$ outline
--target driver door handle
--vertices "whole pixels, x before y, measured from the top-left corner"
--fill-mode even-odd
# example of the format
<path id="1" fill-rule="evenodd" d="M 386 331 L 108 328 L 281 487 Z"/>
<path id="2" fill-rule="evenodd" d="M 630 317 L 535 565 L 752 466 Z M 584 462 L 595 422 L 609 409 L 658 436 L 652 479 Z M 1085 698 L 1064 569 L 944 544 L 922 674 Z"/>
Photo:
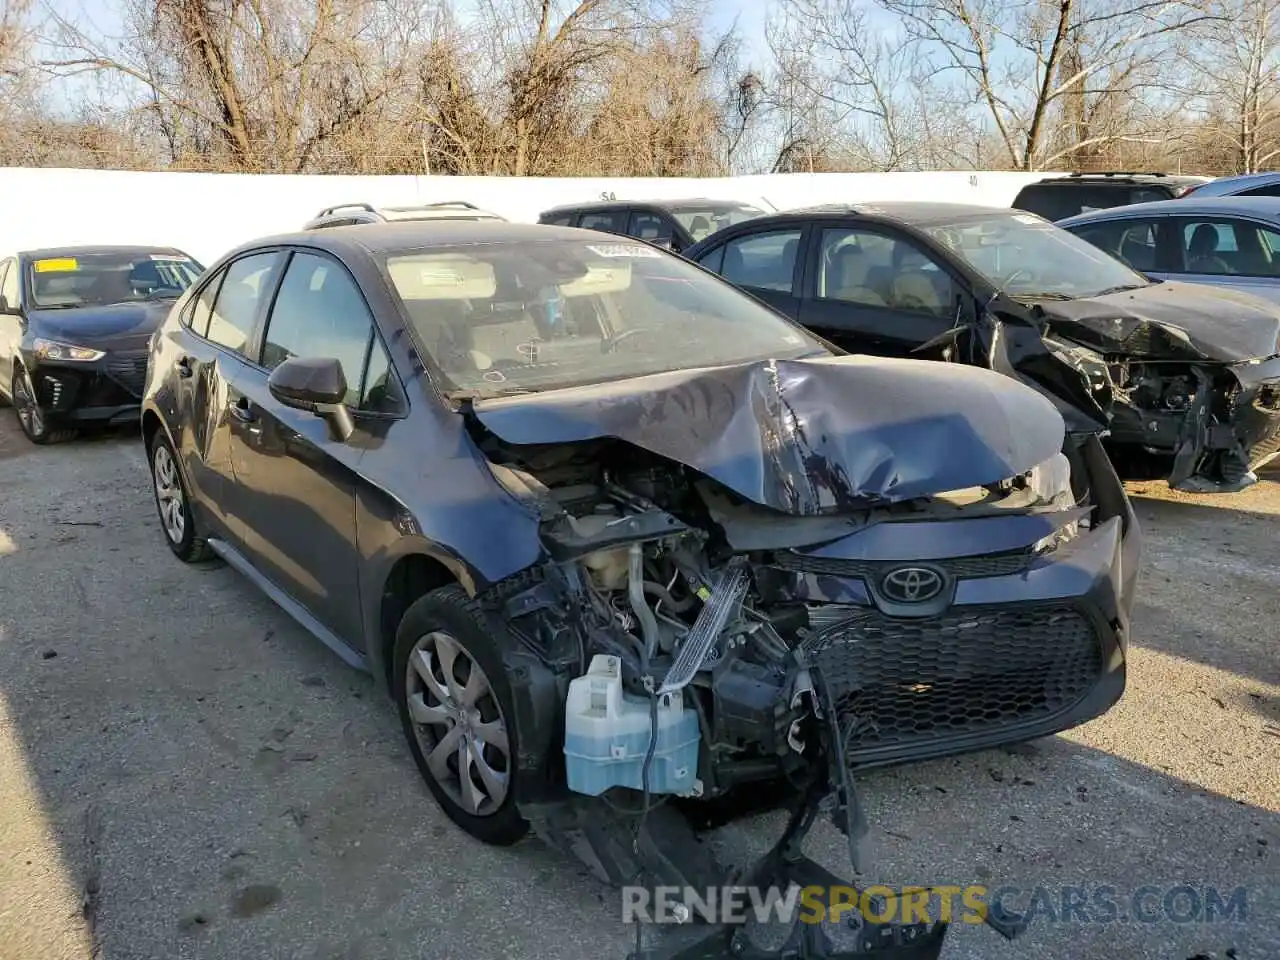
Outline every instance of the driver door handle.
<path id="1" fill-rule="evenodd" d="M 229 405 L 231 415 L 241 422 L 246 423 L 253 423 L 257 421 L 257 416 L 248 397 L 242 395 L 233 403 Z"/>

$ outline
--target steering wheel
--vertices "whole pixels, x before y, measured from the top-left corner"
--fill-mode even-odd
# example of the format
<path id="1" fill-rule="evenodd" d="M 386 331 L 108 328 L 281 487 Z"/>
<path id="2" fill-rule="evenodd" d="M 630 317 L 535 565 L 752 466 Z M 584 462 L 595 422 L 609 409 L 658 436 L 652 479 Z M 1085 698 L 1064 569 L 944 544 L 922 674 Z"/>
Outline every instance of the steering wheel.
<path id="1" fill-rule="evenodd" d="M 604 347 L 604 352 L 608 353 L 616 350 L 618 346 L 636 335 L 655 332 L 654 328 L 650 327 L 636 327 L 623 331 L 605 342 Z"/>
<path id="2" fill-rule="evenodd" d="M 1027 279 L 1033 282 L 1038 279 L 1038 273 L 1025 267 L 1019 267 L 1006 276 L 999 284 L 999 289 L 1003 291 L 1007 290 L 1010 284 L 1017 279 Z"/>

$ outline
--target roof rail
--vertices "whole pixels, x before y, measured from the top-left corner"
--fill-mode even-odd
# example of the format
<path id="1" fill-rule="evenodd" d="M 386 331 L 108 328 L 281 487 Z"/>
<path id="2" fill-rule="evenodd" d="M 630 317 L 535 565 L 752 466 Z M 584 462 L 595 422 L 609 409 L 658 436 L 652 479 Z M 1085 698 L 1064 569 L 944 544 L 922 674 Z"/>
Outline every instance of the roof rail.
<path id="1" fill-rule="evenodd" d="M 1111 177 L 1140 176 L 1163 177 L 1170 176 L 1164 172 L 1142 171 L 1093 171 L 1091 172 L 1078 172 L 1069 174 L 1070 177 L 1077 178 L 1094 176 Z"/>
<path id="2" fill-rule="evenodd" d="M 367 203 L 360 202 L 354 203 L 344 203 L 322 209 L 316 216 L 321 217 L 329 215 L 339 210 L 350 208 L 356 208 L 371 212 L 375 212 L 373 206 Z"/>
<path id="3" fill-rule="evenodd" d="M 455 208 L 474 210 L 479 210 L 478 206 L 466 201 L 457 200 L 453 201 L 444 201 L 432 203 L 402 206 L 386 207 L 385 209 L 397 212 L 408 212 L 416 210 Z"/>

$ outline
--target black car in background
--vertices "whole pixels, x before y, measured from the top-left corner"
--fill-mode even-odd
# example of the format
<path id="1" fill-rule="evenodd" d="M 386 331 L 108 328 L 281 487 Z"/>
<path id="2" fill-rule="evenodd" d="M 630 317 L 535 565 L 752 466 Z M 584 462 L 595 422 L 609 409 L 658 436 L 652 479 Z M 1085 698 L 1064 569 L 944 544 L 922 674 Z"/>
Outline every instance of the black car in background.
<path id="1" fill-rule="evenodd" d="M 597 232 L 505 223 L 372 223 L 263 239 L 226 254 L 174 308 L 154 340 L 142 420 L 164 540 L 182 561 L 220 555 L 350 663 L 369 670 L 396 703 L 410 751 L 436 799 L 455 823 L 487 843 L 512 843 L 529 828 L 564 840 L 613 882 L 629 881 L 633 854 L 649 869 L 694 882 L 687 866 L 707 845 L 635 837 L 642 792 L 714 800 L 768 783 L 789 784 L 788 803 L 810 811 L 856 768 L 961 752 L 1051 734 L 1103 713 L 1121 696 L 1141 537 L 1130 504 L 1096 437 L 1069 438 L 1053 403 L 1013 379 L 973 367 L 841 354 L 715 276 L 650 245 Z M 589 671 L 653 724 L 676 703 L 685 712 L 660 747 L 639 733 L 569 742 L 569 689 Z M 654 803 L 660 817 L 680 818 L 681 805 Z"/>
<path id="2" fill-rule="evenodd" d="M 538 222 L 542 224 L 576 227 L 634 237 L 679 253 L 699 241 L 726 227 L 763 215 L 766 211 L 751 205 L 737 202 L 700 199 L 679 200 L 605 201 L 557 206 L 541 213 Z"/>
<path id="3" fill-rule="evenodd" d="M 83 246 L 23 251 L 0 262 L 0 396 L 12 403 L 25 436 L 39 445 L 73 437 L 79 427 L 97 424 L 120 424 L 139 420 L 150 337 L 177 298 L 181 296 L 204 269 L 192 258 L 178 249 L 135 246 Z"/>
<path id="4" fill-rule="evenodd" d="M 1012 204 L 1012 208 L 1036 214 L 1050 221 L 1054 221 L 1094 210 L 1132 204 L 1180 198 L 1210 180 L 1206 177 L 1157 173 L 1125 172 L 1079 173 L 1043 179 L 1022 187 Z"/>
<path id="5" fill-rule="evenodd" d="M 870 205 L 818 207 L 762 217 L 724 230 L 684 254 L 846 350 L 871 354 L 961 360 L 1020 377 L 1053 397 L 1076 430 L 1111 430 L 1107 442 L 1123 476 L 1135 479 L 1167 478 L 1174 488 L 1229 493 L 1257 480 L 1252 469 L 1280 446 L 1280 313 L 1257 300 L 1247 310 L 1231 292 L 1152 281 L 1082 239 L 1036 216 L 1008 209 L 952 204 L 902 202 Z M 1235 366 L 1218 362 L 1229 355 Z"/>

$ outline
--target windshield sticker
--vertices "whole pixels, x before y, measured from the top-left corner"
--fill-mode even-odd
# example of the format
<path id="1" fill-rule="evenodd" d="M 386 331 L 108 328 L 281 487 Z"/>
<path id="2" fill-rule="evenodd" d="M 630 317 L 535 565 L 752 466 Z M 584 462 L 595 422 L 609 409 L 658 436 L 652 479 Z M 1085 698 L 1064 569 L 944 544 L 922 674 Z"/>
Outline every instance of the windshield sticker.
<path id="1" fill-rule="evenodd" d="M 661 254 L 652 248 L 644 245 L 636 244 L 617 243 L 617 244 L 588 245 L 587 249 L 599 256 L 607 258 L 622 258 L 637 257 L 660 258 Z"/>
<path id="2" fill-rule="evenodd" d="M 1034 225 L 1043 223 L 1044 221 L 1040 218 L 1036 216 L 1027 214 L 1017 214 L 1012 218 L 1019 222 Z"/>
<path id="3" fill-rule="evenodd" d="M 73 258 L 55 258 L 40 260 L 34 262 L 34 269 L 36 273 L 53 272 L 73 272 L 79 269 L 77 260 Z"/>
<path id="4" fill-rule="evenodd" d="M 185 263 L 190 263 L 194 262 L 190 257 L 178 254 L 149 254 L 149 260 L 160 262 Z"/>

